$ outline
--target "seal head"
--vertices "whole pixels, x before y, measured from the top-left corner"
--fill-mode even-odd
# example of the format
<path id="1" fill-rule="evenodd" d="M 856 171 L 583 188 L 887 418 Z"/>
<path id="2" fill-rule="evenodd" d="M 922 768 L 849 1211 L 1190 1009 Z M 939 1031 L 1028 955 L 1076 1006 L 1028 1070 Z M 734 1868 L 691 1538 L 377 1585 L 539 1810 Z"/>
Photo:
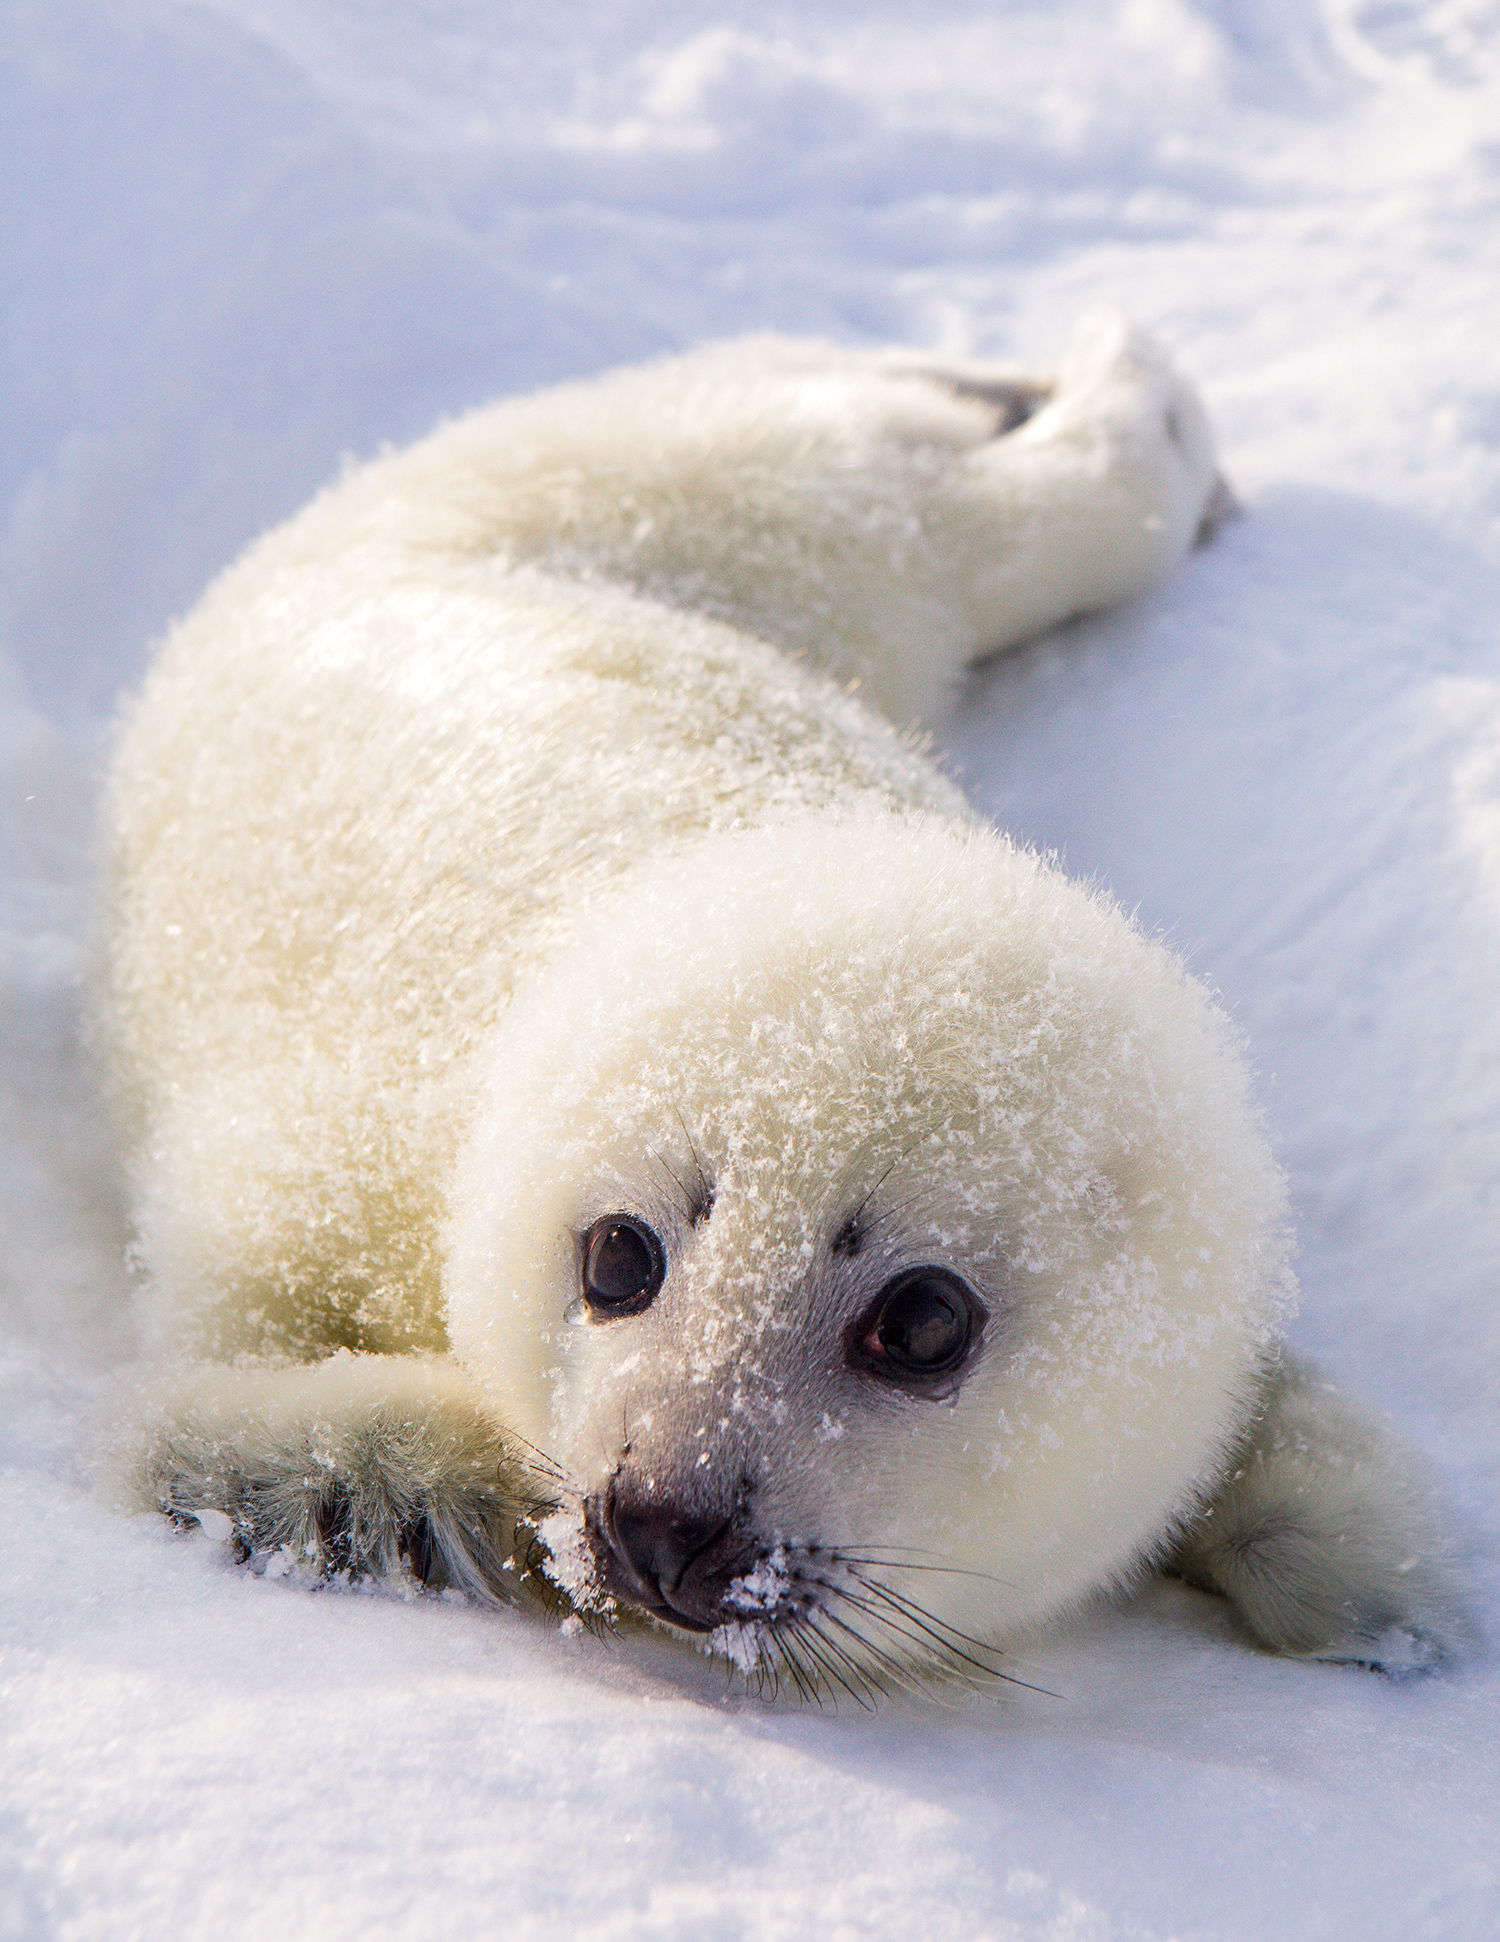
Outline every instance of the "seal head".
<path id="1" fill-rule="evenodd" d="M 596 916 L 558 971 L 509 1013 L 486 1112 L 460 1168 L 446 1283 L 454 1348 L 504 1418 L 560 1466 L 560 1509 L 542 1527 L 562 1582 L 578 1602 L 620 1601 L 690 1631 L 812 1623 L 864 1660 L 962 1639 L 1014 1637 L 1128 1573 L 1161 1541 L 1235 1432 L 1286 1294 L 1280 1179 L 1263 1145 L 1224 1021 L 1175 960 L 1106 903 L 987 830 L 871 812 L 712 839 L 654 868 Z"/>

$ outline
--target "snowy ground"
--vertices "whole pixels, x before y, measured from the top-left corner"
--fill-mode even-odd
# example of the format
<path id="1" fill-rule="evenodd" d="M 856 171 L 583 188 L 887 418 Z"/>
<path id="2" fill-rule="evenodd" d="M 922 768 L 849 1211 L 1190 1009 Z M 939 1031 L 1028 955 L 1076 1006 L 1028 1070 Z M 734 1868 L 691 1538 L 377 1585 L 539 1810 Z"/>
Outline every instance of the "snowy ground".
<path id="1" fill-rule="evenodd" d="M 76 985 L 88 946 L 90 798 L 111 701 L 212 571 L 339 466 L 492 394 L 762 325 L 1048 359 L 1083 306 L 1110 297 L 1161 332 L 1202 384 L 1247 514 L 1153 602 L 1028 649 L 982 683 L 953 743 L 977 796 L 1013 829 L 1106 881 L 1215 983 L 1247 1033 L 1301 1217 L 1304 1302 L 1295 1337 L 1426 1441 L 1473 1536 L 1483 1622 L 1500 1619 L 1499 1005 L 1500 903 L 1500 12 L 1487 0 L 1061 0 L 1031 8 L 966 0 L 580 0 L 556 10 L 483 0 L 8 0 L 0 13 L 0 245 L 9 353 L 0 365 L 0 1494 L 0 1939 L 124 1937 L 923 1938 L 1123 1942 L 1147 1938 L 1488 1938 L 1500 1932 L 1500 1677 L 1489 1654 L 1455 1677 L 1406 1685 L 1252 1654 L 1214 1601 L 1163 1585 L 1025 1661 L 1041 1692 L 891 1703 L 878 1717 L 767 1707 L 668 1643 L 580 1643 L 443 1600 L 311 1593 L 236 1573 L 222 1548 L 112 1516 L 88 1491 L 88 1419 L 101 1379 L 130 1349 L 109 1145 L 75 1045 Z"/>

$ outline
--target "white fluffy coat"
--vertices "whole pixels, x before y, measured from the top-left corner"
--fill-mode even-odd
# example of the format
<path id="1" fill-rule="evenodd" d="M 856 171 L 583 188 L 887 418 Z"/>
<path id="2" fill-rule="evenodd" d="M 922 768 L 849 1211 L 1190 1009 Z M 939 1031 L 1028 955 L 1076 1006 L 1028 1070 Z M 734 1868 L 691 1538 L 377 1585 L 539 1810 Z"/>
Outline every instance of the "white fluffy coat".
<path id="1" fill-rule="evenodd" d="M 132 1149 L 145 1313 L 161 1351 L 206 1364 L 158 1394 L 145 1474 L 164 1509 L 229 1514 L 248 1553 L 277 1542 L 365 1570 L 427 1559 L 423 1574 L 498 1593 L 523 1486 L 504 1477 L 522 1439 L 538 1453 L 555 1577 L 590 1602 L 585 1506 L 628 1472 L 701 1518 L 741 1518 L 761 1548 L 748 1610 L 794 1601 L 825 1655 L 843 1611 L 852 1661 L 866 1670 L 1014 1639 L 1167 1552 L 1277 1405 L 1274 1342 L 1288 1292 L 1282 1194 L 1226 1027 L 1201 989 L 1113 908 L 977 823 L 907 730 L 946 711 L 974 660 L 1160 579 L 1223 500 L 1202 407 L 1159 351 L 1117 318 L 1090 323 L 1054 380 L 900 354 L 755 340 L 492 408 L 350 475 L 229 570 L 166 644 L 124 729 L 108 795 L 111 897 L 106 1026 Z M 907 1262 L 961 1272 L 987 1311 L 982 1346 L 951 1397 L 903 1394 L 848 1366 L 850 1317 Z M 1439 1545 L 1404 1603 L 1387 1595 L 1416 1513 L 1403 1510 L 1342 1607 L 1313 1627 L 1250 1622 L 1289 1649 L 1380 1657 L 1372 1638 L 1451 1632 Z M 668 1278 L 648 1312 L 602 1325 L 579 1312 L 578 1236 L 621 1209 L 662 1235 Z M 848 1558 L 878 1553 L 882 1589 L 931 1626 L 873 1616 Z M 250 1375 L 233 1365 L 332 1358 L 308 1373 Z M 856 1216 L 873 1237 L 860 1263 L 834 1240 Z M 775 1652 L 775 1627 L 752 1619 L 742 1657 Z"/>

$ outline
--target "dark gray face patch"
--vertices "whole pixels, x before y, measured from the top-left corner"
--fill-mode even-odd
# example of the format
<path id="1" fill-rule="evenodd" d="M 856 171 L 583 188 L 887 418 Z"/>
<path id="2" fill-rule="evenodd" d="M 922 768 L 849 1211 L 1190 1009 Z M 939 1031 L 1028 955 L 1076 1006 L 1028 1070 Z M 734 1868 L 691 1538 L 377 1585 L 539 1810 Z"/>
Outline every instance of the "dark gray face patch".
<path id="1" fill-rule="evenodd" d="M 822 1556 L 819 1531 L 784 1524 L 788 1504 L 776 1480 L 813 1464 L 834 1420 L 952 1400 L 980 1351 L 991 1309 L 954 1265 L 922 1258 L 930 1241 L 922 1229 L 902 1235 L 902 1222 L 867 1195 L 853 1211 L 837 1217 L 800 1290 L 789 1287 L 785 1313 L 803 1315 L 800 1325 L 780 1331 L 774 1363 L 752 1360 L 762 1394 L 751 1408 L 736 1391 L 752 1371 L 732 1361 L 725 1365 L 723 1394 L 684 1411 L 684 1370 L 660 1387 L 633 1374 L 608 1474 L 583 1500 L 584 1530 L 598 1588 L 616 1602 L 687 1630 L 706 1633 L 745 1622 L 747 1581 L 755 1583 L 755 1623 L 795 1623 L 829 1586 L 821 1571 L 770 1572 L 773 1558 Z M 674 1314 L 673 1281 L 705 1220 L 684 1198 L 659 1238 L 646 1209 L 604 1213 L 580 1236 L 581 1294 L 589 1323 L 620 1328 L 628 1366 L 636 1358 L 629 1345 L 657 1333 L 673 1354 L 682 1317 Z"/>

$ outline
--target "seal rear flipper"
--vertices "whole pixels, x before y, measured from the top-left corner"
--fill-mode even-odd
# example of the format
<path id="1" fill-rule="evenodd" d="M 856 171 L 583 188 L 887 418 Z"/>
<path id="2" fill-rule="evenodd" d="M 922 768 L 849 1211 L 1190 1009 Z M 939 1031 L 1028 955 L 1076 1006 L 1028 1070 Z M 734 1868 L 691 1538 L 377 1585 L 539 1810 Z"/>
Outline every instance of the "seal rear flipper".
<path id="1" fill-rule="evenodd" d="M 556 1601 L 528 1569 L 529 1515 L 537 1509 L 538 1485 L 520 1448 L 492 1416 L 461 1369 L 445 1358 L 343 1355 L 316 1365 L 255 1370 L 202 1364 L 177 1372 L 146 1400 L 145 1424 L 127 1468 L 129 1498 L 182 1524 L 229 1522 L 240 1560 L 283 1554 L 309 1563 L 324 1576 L 412 1577 L 435 1589 L 451 1585 L 486 1603 L 517 1603 L 529 1593 Z"/>
<path id="2" fill-rule="evenodd" d="M 1434 1670 L 1463 1656 L 1473 1643 L 1462 1574 L 1447 1514 L 1422 1458 L 1397 1433 L 1307 1365 L 1285 1356 L 1266 1378 L 1261 1411 L 1231 1459 L 1219 1489 L 1191 1522 L 1164 1568 L 1196 1586 L 1221 1593 L 1262 1646 L 1290 1656 L 1363 1664 L 1391 1674 Z"/>

